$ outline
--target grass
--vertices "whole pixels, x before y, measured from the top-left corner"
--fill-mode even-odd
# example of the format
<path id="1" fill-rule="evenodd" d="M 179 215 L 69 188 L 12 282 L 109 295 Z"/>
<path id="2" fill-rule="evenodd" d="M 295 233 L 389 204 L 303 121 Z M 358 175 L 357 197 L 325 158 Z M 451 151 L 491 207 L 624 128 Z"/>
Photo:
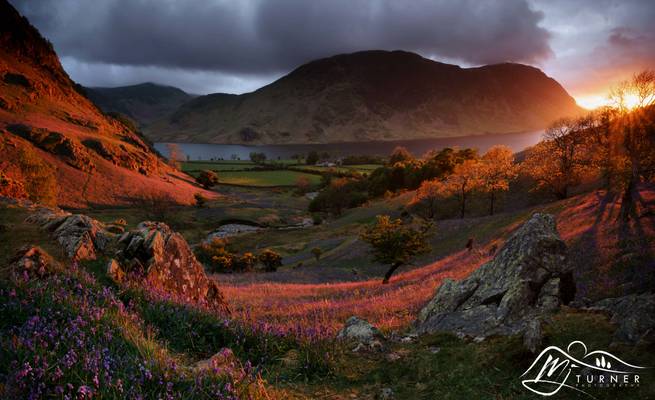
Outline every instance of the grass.
<path id="1" fill-rule="evenodd" d="M 317 185 L 320 181 L 320 176 L 295 171 L 283 170 L 275 170 L 273 171 L 224 171 L 219 174 L 219 183 L 223 184 L 258 187 L 269 187 L 294 186 L 300 178 L 304 178 L 308 180 L 311 185 Z"/>

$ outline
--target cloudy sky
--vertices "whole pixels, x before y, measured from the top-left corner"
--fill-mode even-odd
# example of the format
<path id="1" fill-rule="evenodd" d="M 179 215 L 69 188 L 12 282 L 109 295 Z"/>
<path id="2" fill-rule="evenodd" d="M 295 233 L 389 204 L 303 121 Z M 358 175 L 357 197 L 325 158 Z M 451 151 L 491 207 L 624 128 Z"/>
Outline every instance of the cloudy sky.
<path id="1" fill-rule="evenodd" d="M 510 61 L 536 65 L 561 82 L 583 106 L 602 102 L 608 86 L 640 69 L 655 66 L 655 4 L 653 0 L 414 0 L 16 0 L 10 0 L 54 45 L 66 70 L 74 80 L 89 86 L 118 86 L 148 81 L 177 86 L 189 92 L 201 94 L 219 92 L 241 93 L 253 90 L 274 80 L 301 64 L 320 57 L 366 49 L 410 50 L 435 60 L 469 66 Z"/>

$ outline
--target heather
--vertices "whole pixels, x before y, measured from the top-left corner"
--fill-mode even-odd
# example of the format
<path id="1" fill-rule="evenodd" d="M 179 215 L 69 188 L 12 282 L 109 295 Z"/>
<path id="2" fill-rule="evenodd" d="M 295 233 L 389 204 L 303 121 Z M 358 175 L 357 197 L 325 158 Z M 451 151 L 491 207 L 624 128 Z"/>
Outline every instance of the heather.
<path id="1" fill-rule="evenodd" d="M 140 317 L 134 304 L 123 302 L 112 288 L 99 285 L 91 275 L 73 265 L 67 272 L 53 274 L 43 279 L 35 279 L 28 276 L 16 276 L 1 282 L 0 297 L 0 317 L 1 351 L 0 374 L 3 396 L 9 398 L 90 398 L 94 397 L 113 398 L 258 398 L 265 395 L 258 373 L 249 363 L 236 362 L 219 369 L 203 371 L 191 370 L 185 357 L 167 348 L 156 336 L 145 320 Z"/>

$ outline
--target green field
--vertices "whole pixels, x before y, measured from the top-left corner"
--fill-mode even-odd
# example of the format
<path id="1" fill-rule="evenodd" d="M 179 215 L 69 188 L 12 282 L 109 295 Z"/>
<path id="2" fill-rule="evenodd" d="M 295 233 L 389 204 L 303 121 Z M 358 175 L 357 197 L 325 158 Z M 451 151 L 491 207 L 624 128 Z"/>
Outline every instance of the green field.
<path id="1" fill-rule="evenodd" d="M 193 161 L 191 162 L 185 162 L 181 163 L 182 171 L 187 173 L 194 172 L 198 172 L 204 170 L 222 171 L 239 170 L 250 169 L 255 167 L 257 165 L 249 161 L 234 161 L 212 162 L 199 162 Z"/>
<path id="2" fill-rule="evenodd" d="M 376 164 L 366 164 L 362 165 L 345 165 L 334 167 L 329 167 L 309 165 L 300 165 L 294 168 L 308 171 L 323 172 L 334 171 L 342 173 L 353 172 L 358 172 L 362 174 L 366 173 L 370 173 L 381 166 Z"/>
<path id="3" fill-rule="evenodd" d="M 274 170 L 272 171 L 221 171 L 219 174 L 219 183 L 224 184 L 259 187 L 294 186 L 300 177 L 306 177 L 313 186 L 320 182 L 320 176 L 296 171 L 282 170 Z"/>

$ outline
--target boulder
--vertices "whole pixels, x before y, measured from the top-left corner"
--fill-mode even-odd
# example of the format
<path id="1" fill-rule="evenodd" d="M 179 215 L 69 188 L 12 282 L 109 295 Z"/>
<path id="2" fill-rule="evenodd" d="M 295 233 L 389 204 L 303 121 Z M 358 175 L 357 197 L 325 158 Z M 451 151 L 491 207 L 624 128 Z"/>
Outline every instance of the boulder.
<path id="1" fill-rule="evenodd" d="M 588 309 L 595 310 L 600 310 L 609 313 L 613 324 L 617 325 L 617 329 L 614 335 L 614 341 L 621 343 L 636 343 L 640 341 L 653 342 L 655 338 L 655 293 L 645 293 L 643 294 L 633 294 L 618 298 L 612 298 L 604 299 L 596 303 Z"/>
<path id="2" fill-rule="evenodd" d="M 337 334 L 337 339 L 344 340 L 354 341 L 365 344 L 371 344 L 384 338 L 381 332 L 375 327 L 366 321 L 355 316 L 352 316 L 347 320 L 343 329 Z"/>
<path id="3" fill-rule="evenodd" d="M 135 231 L 127 232 L 119 239 L 118 244 L 123 247 L 116 253 L 122 265 L 126 267 L 125 272 L 142 276 L 150 288 L 174 296 L 183 301 L 205 306 L 227 312 L 227 305 L 215 281 L 207 277 L 202 266 L 197 260 L 185 239 L 179 233 L 173 232 L 165 223 L 151 222 L 141 222 Z"/>
<path id="4" fill-rule="evenodd" d="M 37 246 L 25 246 L 19 250 L 10 263 L 11 269 L 16 275 L 23 276 L 27 276 L 31 278 L 41 278 L 46 276 L 53 272 L 56 269 L 60 268 L 59 264 L 44 250 Z"/>
<path id="5" fill-rule="evenodd" d="M 509 335 L 521 333 L 527 328 L 530 321 L 544 314 L 557 310 L 561 304 L 566 304 L 573 299 L 575 291 L 571 266 L 567 260 L 566 246 L 557 233 L 554 216 L 536 213 L 511 236 L 493 260 L 485 264 L 463 281 L 445 280 L 437 290 L 433 299 L 420 311 L 416 326 L 417 333 L 429 333 L 439 331 L 451 332 L 462 336 L 481 337 L 492 335 Z"/>
<path id="6" fill-rule="evenodd" d="M 192 366 L 192 370 L 196 373 L 209 370 L 229 369 L 233 368 L 237 365 L 239 365 L 239 361 L 230 348 L 223 348 L 211 357 L 207 359 L 199 361 Z"/>
<path id="7" fill-rule="evenodd" d="M 63 248 L 66 256 L 74 260 L 92 260 L 97 258 L 98 252 L 104 251 L 112 239 L 113 234 L 105 230 L 104 224 L 85 215 L 65 213 L 59 210 L 55 210 L 43 208 L 36 211 L 28 217 L 27 221 L 38 224 L 44 229 L 52 233 L 56 240 Z"/>

